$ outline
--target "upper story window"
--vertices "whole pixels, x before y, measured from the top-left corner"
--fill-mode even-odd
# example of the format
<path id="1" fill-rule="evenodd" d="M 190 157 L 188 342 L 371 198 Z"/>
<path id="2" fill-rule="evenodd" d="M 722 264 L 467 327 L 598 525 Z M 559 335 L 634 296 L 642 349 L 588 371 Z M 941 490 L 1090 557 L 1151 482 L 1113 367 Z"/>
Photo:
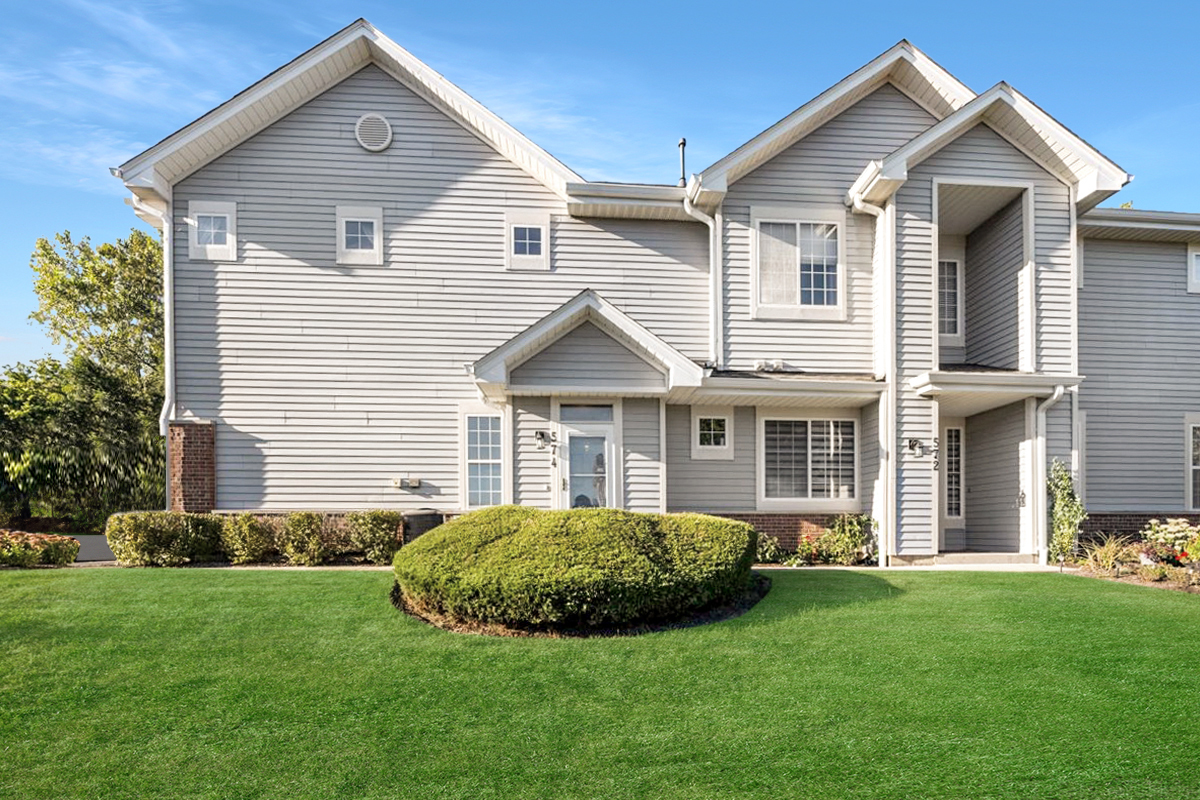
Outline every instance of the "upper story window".
<path id="1" fill-rule="evenodd" d="M 545 271 L 551 269 L 550 254 L 550 220 L 548 211 L 517 209 L 510 209 L 506 213 L 505 267 L 510 270 L 526 270 Z"/>
<path id="2" fill-rule="evenodd" d="M 752 209 L 753 231 L 753 264 L 752 315 L 757 318 L 810 319 L 843 319 L 846 293 L 842 235 L 845 213 L 819 210 L 756 207 Z"/>
<path id="3" fill-rule="evenodd" d="M 961 341 L 963 334 L 962 304 L 963 300 L 963 273 L 961 261 L 956 260 L 938 260 L 938 331 L 943 340 Z"/>
<path id="4" fill-rule="evenodd" d="M 189 258 L 196 260 L 227 261 L 236 261 L 237 246 L 236 235 L 236 203 L 209 201 L 190 201 L 187 213 Z"/>
<path id="5" fill-rule="evenodd" d="M 1187 289 L 1188 293 L 1196 293 L 1200 294 L 1200 245 L 1191 243 L 1188 247 L 1187 274 Z"/>
<path id="6" fill-rule="evenodd" d="M 375 266 L 383 264 L 382 227 L 382 207 L 350 206 L 337 206 L 336 211 L 337 239 L 337 263 L 341 265 L 358 265 Z"/>
<path id="7" fill-rule="evenodd" d="M 693 406 L 691 410 L 691 458 L 698 459 L 732 460 L 734 456 L 734 416 L 732 407 L 703 407 Z"/>

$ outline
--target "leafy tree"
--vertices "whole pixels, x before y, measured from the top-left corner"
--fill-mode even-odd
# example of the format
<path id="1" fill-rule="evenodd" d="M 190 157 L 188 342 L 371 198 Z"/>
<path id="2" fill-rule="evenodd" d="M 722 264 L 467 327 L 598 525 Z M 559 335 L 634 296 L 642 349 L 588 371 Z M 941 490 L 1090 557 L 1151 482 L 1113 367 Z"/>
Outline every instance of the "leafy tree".
<path id="1" fill-rule="evenodd" d="M 96 528 L 113 511 L 162 507 L 165 450 L 156 426 L 162 399 L 162 355 L 161 244 L 136 229 L 128 238 L 93 248 L 86 237 L 76 244 L 67 231 L 55 237 L 56 245 L 39 238 L 31 261 L 40 305 L 32 318 L 46 325 L 54 342 L 64 344 L 66 360 L 42 359 L 30 365 L 19 364 L 0 371 L 0 515 L 27 517 L 31 515 L 67 516 L 83 527 Z"/>

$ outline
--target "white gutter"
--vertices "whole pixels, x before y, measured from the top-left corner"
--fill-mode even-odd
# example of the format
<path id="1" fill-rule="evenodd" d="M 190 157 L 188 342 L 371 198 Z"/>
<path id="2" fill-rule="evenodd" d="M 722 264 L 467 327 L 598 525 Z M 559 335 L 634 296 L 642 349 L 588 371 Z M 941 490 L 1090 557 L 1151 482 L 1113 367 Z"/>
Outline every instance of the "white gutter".
<path id="1" fill-rule="evenodd" d="M 847 195 L 846 202 L 855 212 L 868 214 L 874 217 L 876 226 L 888 225 L 889 229 L 884 236 L 875 237 L 885 249 L 879 261 L 885 272 L 883 278 L 887 283 L 882 321 L 885 331 L 883 339 L 886 352 L 884 395 L 886 399 L 880 410 L 880 432 L 882 456 L 886 469 L 882 496 L 884 509 L 873 509 L 882 530 L 879 557 L 880 566 L 890 566 L 890 558 L 896 548 L 896 535 L 895 520 L 897 515 L 895 489 L 897 479 L 894 452 L 897 440 L 895 422 L 896 397 L 895 354 L 895 290 L 893 246 L 895 233 L 890 229 L 893 219 L 884 208 L 865 202 L 861 188 L 857 182 Z"/>
<path id="2" fill-rule="evenodd" d="M 696 180 L 694 184 L 695 188 L 687 190 L 683 199 L 683 210 L 691 217 L 707 225 L 709 230 L 709 277 L 710 333 L 709 340 L 710 364 L 719 365 L 721 358 L 721 334 L 719 326 L 720 284 L 719 268 L 718 229 L 715 218 L 697 209 L 693 204 L 691 195 L 698 195 L 700 188 L 700 181 Z"/>
<path id="3" fill-rule="evenodd" d="M 1047 483 L 1046 468 L 1046 412 L 1060 401 L 1065 391 L 1063 383 L 1055 387 L 1053 394 L 1036 407 L 1035 481 L 1035 498 L 1034 507 L 1036 516 L 1035 529 L 1037 534 L 1039 563 L 1045 566 L 1048 562 L 1048 551 L 1049 547 L 1047 518 L 1048 512 L 1046 487 Z"/>

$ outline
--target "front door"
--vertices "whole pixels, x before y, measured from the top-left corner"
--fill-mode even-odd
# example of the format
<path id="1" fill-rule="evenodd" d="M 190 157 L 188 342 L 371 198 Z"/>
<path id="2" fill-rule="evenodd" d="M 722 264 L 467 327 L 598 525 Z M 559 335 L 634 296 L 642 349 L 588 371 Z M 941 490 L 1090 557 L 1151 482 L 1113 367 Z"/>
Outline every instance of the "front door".
<path id="1" fill-rule="evenodd" d="M 562 435 L 559 466 L 561 499 L 561 508 L 602 507 L 614 507 L 620 505 L 614 495 L 615 483 L 613 479 L 614 458 L 612 406 L 564 406 L 560 407 L 560 420 Z"/>

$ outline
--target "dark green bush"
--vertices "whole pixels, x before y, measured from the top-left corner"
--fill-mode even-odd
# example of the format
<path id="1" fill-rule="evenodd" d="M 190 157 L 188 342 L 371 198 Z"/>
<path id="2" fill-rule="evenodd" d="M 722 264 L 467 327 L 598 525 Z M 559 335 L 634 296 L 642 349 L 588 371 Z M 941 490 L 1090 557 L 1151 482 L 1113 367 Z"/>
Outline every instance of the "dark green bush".
<path id="1" fill-rule="evenodd" d="M 221 537 L 223 551 L 233 563 L 240 564 L 261 562 L 278 552 L 274 527 L 249 511 L 235 516 L 228 516 L 223 518 Z"/>
<path id="2" fill-rule="evenodd" d="M 280 548 L 289 562 L 307 566 L 319 565 L 328 559 L 336 550 L 322 515 L 314 512 L 293 512 L 284 519 L 280 539 Z"/>
<path id="3" fill-rule="evenodd" d="M 670 618 L 735 598 L 747 587 L 757 545 L 754 528 L 742 522 L 696 514 L 660 515 L 601 509 L 543 512 L 527 507 L 506 506 L 485 509 L 457 518 L 429 532 L 399 551 L 393 564 L 401 595 L 415 610 L 443 614 L 456 620 L 523 625 L 616 625 Z"/>
<path id="4" fill-rule="evenodd" d="M 403 530 L 403 516 L 399 511 L 371 510 L 360 512 L 350 512 L 346 516 L 350 543 L 354 550 L 364 553 L 368 561 L 378 564 L 389 563 L 402 544 Z"/>
<path id="5" fill-rule="evenodd" d="M 216 515 L 180 512 L 154 511 L 119 514 L 109 517 L 105 533 L 109 546 L 121 564 L 141 566 L 177 566 L 191 562 L 204 562 L 218 560 L 222 555 L 221 537 L 222 519 Z"/>

